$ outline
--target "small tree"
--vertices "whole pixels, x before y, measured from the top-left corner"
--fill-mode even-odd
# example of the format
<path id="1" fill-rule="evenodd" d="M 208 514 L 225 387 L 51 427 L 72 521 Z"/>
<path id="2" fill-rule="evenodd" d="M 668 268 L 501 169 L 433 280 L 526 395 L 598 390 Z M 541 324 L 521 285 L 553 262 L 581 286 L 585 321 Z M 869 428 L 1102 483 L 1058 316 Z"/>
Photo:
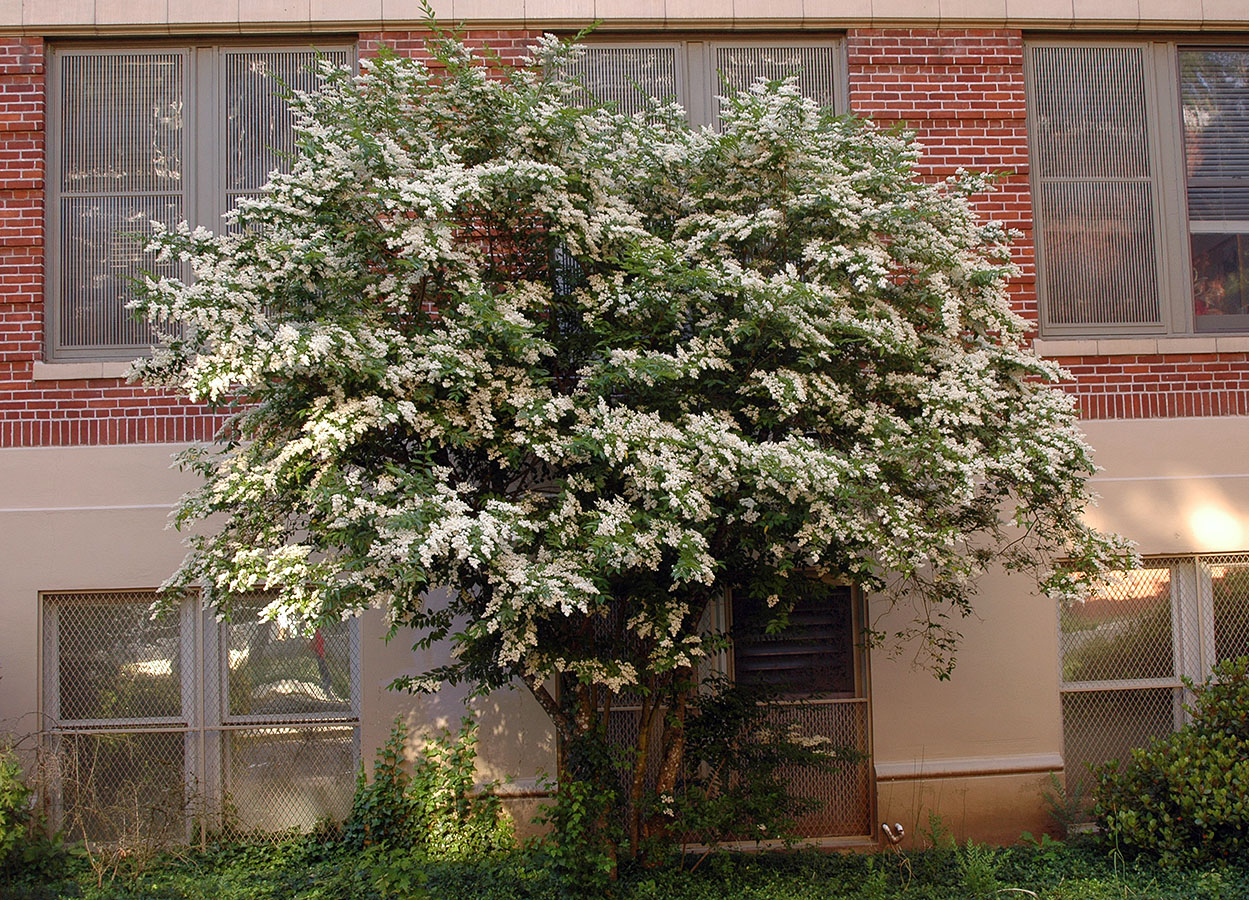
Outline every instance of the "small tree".
<path id="1" fill-rule="evenodd" d="M 1068 397 L 1047 385 L 1062 373 L 1024 348 L 1027 324 L 1010 310 L 1008 236 L 1000 224 L 979 222 L 967 200 L 988 182 L 967 174 L 936 185 L 915 178 L 916 144 L 803 100 L 793 81 L 758 85 L 726 102 L 719 129 L 690 129 L 679 109 L 661 104 L 630 118 L 592 100 L 569 72 L 576 48 L 545 37 L 526 66 L 499 73 L 450 37 L 431 43 L 436 66 L 387 56 L 362 62 L 359 76 L 327 68 L 319 95 L 294 95 L 300 158 L 234 212 L 229 233 L 159 228 L 153 246 L 188 263 L 194 278 L 147 279 L 134 306 L 166 328 L 165 346 L 135 368 L 143 378 L 236 410 L 214 450 L 192 448 L 182 458 L 204 481 L 180 506 L 178 524 L 213 517 L 168 588 L 200 587 L 209 604 L 264 587 L 275 597 L 264 614 L 315 622 L 378 606 L 425 644 L 449 639 L 452 662 L 403 686 L 422 691 L 465 680 L 481 691 L 522 683 L 552 718 L 565 749 L 561 780 L 586 779 L 603 793 L 618 784 L 603 746 L 611 703 L 627 690 L 642 704 L 640 739 L 633 751 L 628 847 L 666 827 L 661 814 L 642 822 L 642 794 L 670 795 L 681 768 L 687 699 L 706 656 L 725 642 L 704 626 L 706 610 L 730 588 L 783 621 L 794 598 L 823 580 L 850 580 L 890 603 L 914 603 L 915 622 L 898 631 L 940 675 L 949 672 L 958 635 L 950 624 L 970 611 L 975 579 L 989 564 L 1036 570 L 1044 591 L 1063 595 L 1121 551 L 1081 522 L 1092 465 Z M 447 602 L 426 599 L 436 587 L 451 590 Z M 658 755 L 657 785 L 642 777 Z"/>

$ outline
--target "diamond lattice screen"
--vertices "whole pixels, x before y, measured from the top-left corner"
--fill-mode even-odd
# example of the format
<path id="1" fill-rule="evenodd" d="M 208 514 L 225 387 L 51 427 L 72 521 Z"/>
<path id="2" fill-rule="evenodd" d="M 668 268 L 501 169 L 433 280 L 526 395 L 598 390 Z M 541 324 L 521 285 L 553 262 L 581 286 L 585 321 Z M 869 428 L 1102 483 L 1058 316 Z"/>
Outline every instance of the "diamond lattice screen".
<path id="1" fill-rule="evenodd" d="M 1033 46 L 1030 57 L 1033 159 L 1047 317 L 1049 325 L 1160 325 L 1162 321 L 1157 264 L 1157 207 L 1154 162 L 1150 145 L 1147 70 L 1143 46 Z"/>
<path id="2" fill-rule="evenodd" d="M 196 836 L 195 829 L 263 831 L 308 830 L 325 819 L 343 819 L 349 811 L 359 757 L 358 697 L 360 680 L 358 640 L 352 623 L 335 623 L 307 633 L 256 620 L 263 596 L 243 598 L 226 624 L 186 603 L 158 620 L 151 617 L 152 591 L 47 594 L 43 600 L 45 748 L 46 782 L 56 823 L 76 835 L 108 840 L 182 840 Z"/>
<path id="3" fill-rule="evenodd" d="M 1131 750 L 1183 726 L 1193 699 L 1180 680 L 1184 676 L 1198 683 L 1206 679 L 1217 661 L 1249 654 L 1249 555 L 1147 560 L 1142 568 L 1105 585 L 1094 598 L 1060 608 L 1061 677 L 1065 767 L 1069 793 L 1088 795 L 1092 785 L 1090 768 L 1113 759 L 1125 760 Z"/>

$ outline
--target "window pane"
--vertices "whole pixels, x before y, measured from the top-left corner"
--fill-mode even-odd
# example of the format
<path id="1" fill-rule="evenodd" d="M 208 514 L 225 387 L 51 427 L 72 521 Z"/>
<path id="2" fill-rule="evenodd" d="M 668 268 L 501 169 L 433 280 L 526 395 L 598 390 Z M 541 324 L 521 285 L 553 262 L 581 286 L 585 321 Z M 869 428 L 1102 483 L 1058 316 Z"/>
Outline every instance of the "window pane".
<path id="1" fill-rule="evenodd" d="M 1044 223 L 1044 253 L 1048 322 L 1055 325 L 1098 324 L 1151 324 L 1160 322 L 1160 310 L 1152 186 L 1146 182 L 1116 182 L 1084 180 L 1041 183 L 1036 200 L 1040 221 Z"/>
<path id="2" fill-rule="evenodd" d="M 310 635 L 272 621 L 260 621 L 257 617 L 261 603 L 235 607 L 232 622 L 226 626 L 228 697 L 228 716 L 280 718 L 303 715 L 350 715 L 352 711 L 351 694 L 351 625 L 346 622 L 333 623 L 316 630 Z"/>
<path id="3" fill-rule="evenodd" d="M 1063 693 L 1062 702 L 1065 778 L 1069 797 L 1079 794 L 1087 801 L 1091 801 L 1092 780 L 1089 769 L 1112 759 L 1125 760 L 1133 748 L 1146 746 L 1152 739 L 1166 736 L 1178 727 L 1179 689 L 1160 688 L 1139 690 L 1116 690 Z"/>
<path id="4" fill-rule="evenodd" d="M 1174 664 L 1171 575 L 1170 568 L 1146 568 L 1124 575 L 1108 585 L 1094 598 L 1062 607 L 1061 615 L 1062 680 L 1067 683 L 1163 678 L 1176 677 Z"/>
<path id="5" fill-rule="evenodd" d="M 151 53 L 133 52 L 61 56 L 62 190 L 67 193 L 134 193 L 179 192 L 183 189 L 184 77 L 184 55 L 176 52 Z"/>
<path id="6" fill-rule="evenodd" d="M 227 747 L 224 762 L 225 799 L 238 825 L 247 830 L 277 831 L 293 828 L 306 831 L 325 820 L 342 821 L 350 812 L 357 766 L 356 729 L 352 726 L 259 728 L 227 732 Z"/>
<path id="7" fill-rule="evenodd" d="M 54 175 L 61 194 L 55 210 L 58 227 L 58 327 L 52 338 L 57 349 L 145 348 L 154 342 L 152 329 L 126 309 L 131 280 L 153 270 L 158 275 L 175 275 L 181 267 L 172 262 L 156 266 L 153 256 L 141 253 L 150 218 L 174 225 L 185 217 L 186 172 L 184 166 L 186 53 L 179 51 L 68 52 L 60 55 L 60 171 Z"/>
<path id="8" fill-rule="evenodd" d="M 1189 50 L 1179 53 L 1189 217 L 1193 224 L 1191 242 L 1194 288 L 1194 307 L 1198 330 L 1243 329 L 1247 320 L 1224 318 L 1249 314 L 1249 147 L 1249 52 L 1230 50 Z"/>
<path id="9" fill-rule="evenodd" d="M 170 260 L 157 264 L 154 254 L 143 253 L 144 236 L 151 233 L 150 221 L 155 219 L 172 226 L 184 218 L 181 196 L 159 195 L 150 197 L 63 197 L 60 203 L 60 284 L 62 301 L 59 318 L 58 346 L 65 349 L 88 347 L 149 347 L 155 339 L 151 325 L 126 308 L 132 280 L 149 273 L 159 276 L 177 276 L 180 263 Z"/>
<path id="10" fill-rule="evenodd" d="M 1203 317 L 1234 316 L 1249 314 L 1249 286 L 1246 282 L 1249 271 L 1249 234 L 1222 234 L 1194 233 L 1192 237 L 1192 258 L 1194 285 L 1194 305 L 1196 316 Z"/>
<path id="11" fill-rule="evenodd" d="M 1213 617 L 1215 652 L 1216 660 L 1222 660 L 1249 655 L 1249 564 L 1242 562 L 1237 564 L 1214 565 L 1212 569 Z"/>
<path id="12" fill-rule="evenodd" d="M 1190 217 L 1194 219 L 1249 219 L 1249 51 L 1208 50 L 1180 52 L 1186 173 L 1188 177 Z"/>
<path id="13" fill-rule="evenodd" d="M 188 807 L 184 734 L 174 732 L 91 734 L 60 733 L 52 744 L 52 783 L 59 786 L 64 813 L 61 823 L 73 838 L 89 837 L 100 841 L 141 838 L 160 841 L 185 837 Z"/>
<path id="14" fill-rule="evenodd" d="M 715 62 L 717 76 L 713 82 L 713 93 L 718 96 L 715 102 L 717 120 L 720 109 L 719 95 L 733 93 L 748 89 L 756 80 L 777 81 L 795 75 L 801 93 L 824 107 L 834 108 L 837 61 L 835 48 L 828 46 L 765 46 L 731 45 L 716 47 Z"/>
<path id="15" fill-rule="evenodd" d="M 320 85 L 315 66 L 322 57 L 340 66 L 348 63 L 347 52 L 340 50 L 319 54 L 314 50 L 265 50 L 238 48 L 223 51 L 221 76 L 225 126 L 223 145 L 225 197 L 225 209 L 231 209 L 238 198 L 256 192 L 274 170 L 288 171 L 296 149 L 292 116 L 284 96 L 288 90 L 313 91 Z"/>
<path id="16" fill-rule="evenodd" d="M 1034 47 L 1032 58 L 1035 95 L 1032 99 L 1035 124 L 1033 137 L 1038 170 L 1044 177 L 1149 178 L 1150 170 L 1144 53 L 1140 46 L 1106 47 Z"/>
<path id="17" fill-rule="evenodd" d="M 150 595 L 118 595 L 116 599 L 106 594 L 52 601 L 47 606 L 55 626 L 60 721 L 89 720 L 133 720 L 182 717 L 181 648 L 180 620 L 176 614 L 153 621 L 149 614 Z"/>

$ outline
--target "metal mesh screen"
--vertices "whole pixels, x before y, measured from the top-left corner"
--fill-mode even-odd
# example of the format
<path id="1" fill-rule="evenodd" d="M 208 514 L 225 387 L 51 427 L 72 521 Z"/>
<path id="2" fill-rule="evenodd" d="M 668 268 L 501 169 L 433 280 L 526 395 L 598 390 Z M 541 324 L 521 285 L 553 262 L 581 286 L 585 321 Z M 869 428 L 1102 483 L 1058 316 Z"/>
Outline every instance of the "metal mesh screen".
<path id="1" fill-rule="evenodd" d="M 1033 46 L 1030 56 L 1033 161 L 1037 184 L 1037 218 L 1049 325 L 1161 325 L 1162 317 L 1156 260 L 1158 256 L 1155 166 L 1150 147 L 1147 71 L 1144 46 Z"/>
<path id="2" fill-rule="evenodd" d="M 55 661 L 55 675 L 45 689 L 45 704 L 50 715 L 63 724 L 118 723 L 147 724 L 185 724 L 184 707 L 189 685 L 184 681 L 180 615 L 175 613 L 154 621 L 148 611 L 152 596 L 141 592 L 81 594 L 45 607 L 45 630 L 55 645 L 46 661 Z"/>
<path id="3" fill-rule="evenodd" d="M 1202 682 L 1219 660 L 1249 654 L 1249 555 L 1188 557 L 1147 560 L 1141 569 L 1104 586 L 1095 598 L 1059 609 L 1065 769 L 1070 794 L 1092 787 L 1089 768 L 1109 760 L 1126 758 L 1130 750 L 1181 727 L 1187 719 L 1184 703 L 1191 703 L 1180 677 Z"/>
<path id="4" fill-rule="evenodd" d="M 583 85 L 597 101 L 614 104 L 620 112 L 630 115 L 648 110 L 652 101 L 684 100 L 678 76 L 677 48 L 672 46 L 630 47 L 588 46 L 583 55 L 570 69 L 570 73 L 580 78 Z"/>
<path id="5" fill-rule="evenodd" d="M 1091 768 L 1107 761 L 1126 759 L 1131 749 L 1144 746 L 1157 737 L 1165 736 L 1177 727 L 1177 717 L 1181 714 L 1179 689 L 1154 688 L 1064 693 L 1062 699 L 1065 774 L 1068 794 L 1091 800 Z"/>
<path id="6" fill-rule="evenodd" d="M 1218 661 L 1249 655 L 1249 556 L 1237 556 L 1212 558 L 1205 561 L 1210 574 L 1214 655 Z"/>
<path id="7" fill-rule="evenodd" d="M 1143 679 L 1176 679 L 1174 652 L 1171 577 L 1171 567 L 1151 566 L 1129 574 L 1105 587 L 1095 598 L 1062 608 L 1060 616 L 1063 684 Z"/>
<path id="8" fill-rule="evenodd" d="M 815 101 L 822 106 L 832 108 L 836 103 L 835 91 L 838 67 L 838 56 L 834 47 L 825 45 L 724 45 L 715 48 L 715 64 L 724 93 L 729 94 L 748 89 L 756 80 L 774 81 L 797 75 L 797 82 L 802 95 Z M 715 120 L 719 120 L 722 102 L 717 89 L 714 102 Z"/>
<path id="9" fill-rule="evenodd" d="M 151 591 L 50 594 L 43 598 L 43 705 L 48 721 L 49 788 L 56 820 L 78 835 L 101 839 L 185 840 L 195 823 L 200 829 L 307 830 L 323 819 L 344 817 L 349 810 L 359 756 L 359 637 L 354 623 L 334 623 L 309 634 L 255 619 L 264 596 L 242 598 L 231 622 L 221 624 L 190 602 L 157 621 L 150 618 Z"/>
<path id="10" fill-rule="evenodd" d="M 184 840 L 187 835 L 190 794 L 187 781 L 186 734 L 181 731 L 57 732 L 49 745 L 47 782 L 57 793 L 55 804 L 61 824 L 75 840 L 87 837 L 99 840 Z"/>
<path id="11" fill-rule="evenodd" d="M 861 760 L 826 773 L 810 767 L 793 767 L 781 770 L 789 780 L 793 795 L 816 800 L 821 804 L 800 819 L 796 831 L 799 837 L 820 837 L 868 835 L 872 833 L 870 792 L 871 782 L 868 759 L 864 756 Z M 798 737 L 825 739 L 827 746 L 864 755 L 867 747 L 867 700 L 860 700 L 814 701 L 797 705 L 781 704 L 769 708 L 768 722 L 775 727 Z"/>
<path id="12" fill-rule="evenodd" d="M 286 720 L 292 718 L 318 718 L 350 715 L 353 708 L 353 637 L 350 623 L 340 622 L 318 628 L 310 634 L 274 621 L 260 621 L 258 615 L 263 605 L 259 600 L 236 606 L 228 624 L 223 625 L 227 690 L 225 714 L 229 722 Z"/>
<path id="13" fill-rule="evenodd" d="M 325 726 L 285 726 L 226 731 L 222 758 L 226 823 L 246 831 L 279 831 L 295 827 L 305 831 L 324 819 L 342 821 L 350 811 L 359 756 L 357 729 L 350 725 Z"/>

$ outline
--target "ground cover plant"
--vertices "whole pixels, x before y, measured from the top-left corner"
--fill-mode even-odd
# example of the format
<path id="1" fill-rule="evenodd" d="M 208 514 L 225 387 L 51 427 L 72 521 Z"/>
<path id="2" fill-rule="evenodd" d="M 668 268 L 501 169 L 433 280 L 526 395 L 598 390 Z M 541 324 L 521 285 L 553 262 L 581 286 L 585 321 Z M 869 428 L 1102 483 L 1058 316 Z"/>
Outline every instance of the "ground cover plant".
<path id="1" fill-rule="evenodd" d="M 140 377 L 237 410 L 214 449 L 194 448 L 182 458 L 204 481 L 180 506 L 178 523 L 212 520 L 167 588 L 194 591 L 226 612 L 231 598 L 263 588 L 274 598 L 263 614 L 295 622 L 322 623 L 378 606 L 424 646 L 449 641 L 448 665 L 399 686 L 434 691 L 447 682 L 528 689 L 551 718 L 562 742 L 559 801 L 550 818 L 570 866 L 611 873 L 620 858 L 655 853 L 679 836 L 675 804 L 698 684 L 729 637 L 708 628 L 706 612 L 729 592 L 779 630 L 795 606 L 837 582 L 857 584 L 915 612 L 893 637 L 914 642 L 920 661 L 948 675 L 978 575 L 992 564 L 1034 573 L 1045 592 L 1062 597 L 1122 558 L 1122 547 L 1082 523 L 1092 465 L 1069 398 L 1050 386 L 1062 373 L 1026 347 L 1029 325 L 1012 311 L 1007 286 L 1014 273 L 1005 228 L 976 217 L 969 198 L 991 185 L 970 173 L 937 184 L 915 177 L 919 148 L 905 137 L 816 107 L 788 79 L 726 99 L 716 128 L 690 129 L 681 110 L 660 103 L 632 117 L 596 102 L 573 76 L 577 48 L 549 37 L 537 43 L 529 65 L 503 71 L 450 37 L 434 34 L 430 64 L 382 55 L 353 74 L 326 67 L 320 94 L 292 97 L 300 157 L 253 198 L 242 199 L 225 234 L 157 225 L 153 248 L 195 276 L 148 278 L 135 305 L 164 330 L 165 346 L 136 366 Z M 626 696 L 640 708 L 637 740 L 623 755 L 605 739 L 609 717 Z"/>
<path id="2" fill-rule="evenodd" d="M 866 855 L 804 851 L 785 854 L 714 853 L 695 873 L 680 869 L 627 869 L 610 889 L 591 893 L 569 891 L 539 853 L 516 851 L 499 857 L 435 862 L 403 848 L 372 847 L 363 851 L 324 835 L 271 842 L 222 844 L 147 861 L 140 871 L 122 869 L 110 880 L 98 885 L 94 873 L 81 861 L 53 880 L 3 882 L 0 893 L 8 899 L 83 898 L 87 900 L 407 900 L 544 900 L 565 897 L 629 900 L 969 900 L 974 897 L 1035 898 L 1039 900 L 1238 900 L 1249 895 L 1249 869 L 1243 863 L 1182 870 L 1122 859 L 1109 844 L 1073 846 L 1054 843 L 998 849 L 976 848 L 977 863 L 963 846 L 953 854 L 940 851 L 931 863 L 926 850 L 910 854 L 908 868 L 892 853 Z"/>

